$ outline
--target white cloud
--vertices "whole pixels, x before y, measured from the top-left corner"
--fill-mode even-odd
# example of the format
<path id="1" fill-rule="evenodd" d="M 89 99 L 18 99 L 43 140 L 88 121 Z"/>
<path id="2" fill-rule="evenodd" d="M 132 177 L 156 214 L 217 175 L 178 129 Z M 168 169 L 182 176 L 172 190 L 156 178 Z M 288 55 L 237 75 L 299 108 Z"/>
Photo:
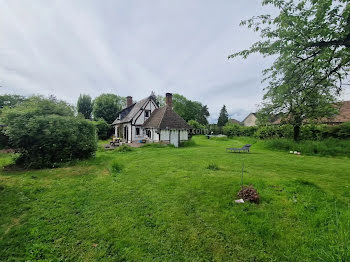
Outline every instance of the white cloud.
<path id="1" fill-rule="evenodd" d="M 152 90 L 160 94 L 167 92 L 176 92 L 208 105 L 212 121 L 216 118 L 222 105 L 226 105 L 232 117 L 243 119 L 250 111 L 254 111 L 262 96 L 261 71 L 270 64 L 271 59 L 254 56 L 247 60 L 227 60 L 228 55 L 247 47 L 259 38 L 256 34 L 247 29 L 238 26 L 240 20 L 266 12 L 258 1 L 234 0 L 217 1 L 203 0 L 192 1 L 182 0 L 172 1 L 152 0 L 148 1 L 136 0 L 98 0 L 35 0 L 0 0 L 0 87 L 0 93 L 41 94 L 53 94 L 74 104 L 80 93 L 88 93 L 94 97 L 105 92 L 110 92 L 125 96 L 132 95 L 138 100 L 150 94 Z"/>

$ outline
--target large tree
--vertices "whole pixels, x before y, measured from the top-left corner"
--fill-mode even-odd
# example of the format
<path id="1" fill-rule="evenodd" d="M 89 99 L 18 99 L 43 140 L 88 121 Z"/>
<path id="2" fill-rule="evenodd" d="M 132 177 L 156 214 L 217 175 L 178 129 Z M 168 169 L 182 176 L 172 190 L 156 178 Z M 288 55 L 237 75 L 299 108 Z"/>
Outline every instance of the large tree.
<path id="1" fill-rule="evenodd" d="M 334 110 L 329 105 L 341 92 L 349 74 L 350 64 L 350 4 L 345 0 L 332 1 L 328 0 L 264 0 L 262 5 L 272 5 L 281 11 L 275 18 L 270 15 L 261 15 L 240 23 L 261 32 L 262 40 L 255 43 L 249 49 L 233 54 L 229 58 L 240 56 L 245 58 L 254 53 L 260 53 L 266 56 L 277 56 L 272 66 L 264 71 L 269 84 L 266 90 L 263 110 L 276 114 L 282 114 L 285 120 L 294 125 L 295 139 L 299 138 L 300 126 L 305 119 L 311 120 L 327 116 Z"/>
<path id="2" fill-rule="evenodd" d="M 125 106 L 126 99 L 117 95 L 113 94 L 102 94 L 96 98 L 93 103 L 93 113 L 94 119 L 100 119 L 100 118 L 104 119 L 107 123 L 111 124 L 116 118 L 117 117 L 117 113 Z"/>
<path id="3" fill-rule="evenodd" d="M 81 113 L 85 118 L 86 119 L 91 119 L 92 109 L 93 111 L 93 105 L 92 100 L 90 95 L 82 94 L 80 94 L 80 95 L 77 102 L 77 109 L 78 113 Z"/>
<path id="4" fill-rule="evenodd" d="M 207 106 L 197 101 L 194 101 L 190 100 L 183 96 L 178 94 L 174 94 L 173 97 L 173 105 L 174 111 L 182 117 L 187 121 L 194 120 L 198 122 L 203 125 L 207 125 L 208 123 L 207 117 L 209 117 L 209 114 Z"/>
<path id="5" fill-rule="evenodd" d="M 13 107 L 21 103 L 27 99 L 24 96 L 16 95 L 5 94 L 0 96 L 0 108 L 7 107 Z"/>
<path id="6" fill-rule="evenodd" d="M 224 125 L 228 122 L 229 118 L 228 120 L 228 115 L 227 110 L 225 105 L 224 104 L 221 110 L 220 109 L 220 114 L 219 116 L 217 125 L 220 127 L 226 126 Z"/>

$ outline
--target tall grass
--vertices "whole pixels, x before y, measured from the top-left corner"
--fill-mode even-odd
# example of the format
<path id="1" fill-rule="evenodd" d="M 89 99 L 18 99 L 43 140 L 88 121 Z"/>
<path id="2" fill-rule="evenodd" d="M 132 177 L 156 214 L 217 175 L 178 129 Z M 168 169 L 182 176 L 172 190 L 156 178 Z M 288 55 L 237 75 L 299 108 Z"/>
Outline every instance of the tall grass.
<path id="1" fill-rule="evenodd" d="M 264 146 L 269 149 L 284 151 L 297 151 L 303 154 L 311 155 L 332 156 L 346 156 L 350 157 L 350 140 L 346 140 L 334 139 L 331 138 L 319 141 L 308 140 L 296 142 L 290 139 L 286 139 L 280 138 L 282 139 L 270 139 L 264 141 Z"/>

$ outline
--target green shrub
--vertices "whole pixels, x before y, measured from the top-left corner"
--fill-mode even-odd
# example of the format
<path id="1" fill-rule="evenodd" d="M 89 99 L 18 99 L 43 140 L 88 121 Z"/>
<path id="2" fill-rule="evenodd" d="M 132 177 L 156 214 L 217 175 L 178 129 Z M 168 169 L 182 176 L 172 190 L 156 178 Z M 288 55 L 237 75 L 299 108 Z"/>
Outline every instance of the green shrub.
<path id="1" fill-rule="evenodd" d="M 266 126 L 263 126 L 259 127 L 257 131 L 254 133 L 254 137 L 262 139 L 273 138 L 289 138 L 293 137 L 293 127 L 290 125 L 270 125 Z"/>
<path id="2" fill-rule="evenodd" d="M 6 133 L 9 137 L 10 145 L 19 150 L 20 154 L 15 164 L 28 168 L 56 167 L 62 163 L 74 160 L 85 159 L 93 156 L 97 148 L 96 130 L 93 124 L 89 121 L 74 116 L 74 111 L 70 106 L 53 98 L 47 99 L 40 97 L 34 97 L 12 109 L 8 109 L 3 112 L 7 126 Z"/>
<path id="3" fill-rule="evenodd" d="M 207 169 L 215 171 L 219 170 L 219 168 L 217 164 L 213 163 L 212 163 L 208 165 L 207 168 Z"/>
<path id="4" fill-rule="evenodd" d="M 96 128 L 98 138 L 101 140 L 105 140 L 109 138 L 110 138 L 113 133 L 113 127 L 106 122 L 105 120 L 101 119 L 98 120 L 93 122 Z"/>
<path id="5" fill-rule="evenodd" d="M 8 148 L 9 144 L 9 138 L 5 133 L 5 129 L 1 127 L 0 128 L 0 149 Z"/>
<path id="6" fill-rule="evenodd" d="M 205 125 L 200 124 L 198 121 L 194 120 L 190 120 L 189 119 L 188 124 L 195 129 L 202 129 L 202 130 L 206 129 Z"/>
<path id="7" fill-rule="evenodd" d="M 223 128 L 223 133 L 229 137 L 242 136 L 247 136 L 245 137 L 252 136 L 253 136 L 255 132 L 256 132 L 258 128 L 253 126 L 252 127 L 240 126 L 242 125 L 227 123 Z"/>
<path id="8" fill-rule="evenodd" d="M 306 124 L 301 127 L 301 133 L 300 138 L 303 140 L 320 140 L 328 136 L 327 135 L 327 134 L 329 127 L 328 125 L 318 124 L 319 125 L 313 124 Z"/>
<path id="9" fill-rule="evenodd" d="M 334 126 L 330 126 L 328 130 L 328 137 L 339 138 L 343 139 L 347 139 L 350 138 L 350 122 L 347 122 L 342 124 Z"/>
<path id="10" fill-rule="evenodd" d="M 124 167 L 124 166 L 117 161 L 116 160 L 111 163 L 111 167 L 110 168 L 112 173 L 115 174 L 121 173 Z"/>

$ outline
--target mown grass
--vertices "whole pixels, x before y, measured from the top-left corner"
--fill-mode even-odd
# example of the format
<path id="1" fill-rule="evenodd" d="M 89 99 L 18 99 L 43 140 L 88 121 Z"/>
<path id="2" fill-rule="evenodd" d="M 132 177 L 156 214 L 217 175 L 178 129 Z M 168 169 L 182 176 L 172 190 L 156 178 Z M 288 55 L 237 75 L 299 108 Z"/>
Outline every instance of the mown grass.
<path id="1" fill-rule="evenodd" d="M 350 187 L 350 161 L 346 158 L 334 158 L 299 155 L 267 150 L 263 143 L 242 139 L 217 141 L 195 136 L 196 146 L 180 148 L 164 147 L 146 147 L 123 153 L 99 150 L 95 159 L 80 162 L 75 165 L 50 170 L 14 171 L 1 170 L 0 178 L 0 261 L 62 261 L 209 261 L 350 261 L 350 213 L 349 209 Z M 244 184 L 253 184 L 261 196 L 260 204 L 234 204 L 239 190 L 242 162 L 245 167 Z M 225 153 L 225 147 L 238 147 L 248 143 L 253 144 L 250 154 Z M 11 164 L 11 155 L 0 155 L 0 166 Z M 209 165 L 219 166 L 219 170 L 208 169 Z M 117 172 L 112 168 L 118 165 Z"/>

